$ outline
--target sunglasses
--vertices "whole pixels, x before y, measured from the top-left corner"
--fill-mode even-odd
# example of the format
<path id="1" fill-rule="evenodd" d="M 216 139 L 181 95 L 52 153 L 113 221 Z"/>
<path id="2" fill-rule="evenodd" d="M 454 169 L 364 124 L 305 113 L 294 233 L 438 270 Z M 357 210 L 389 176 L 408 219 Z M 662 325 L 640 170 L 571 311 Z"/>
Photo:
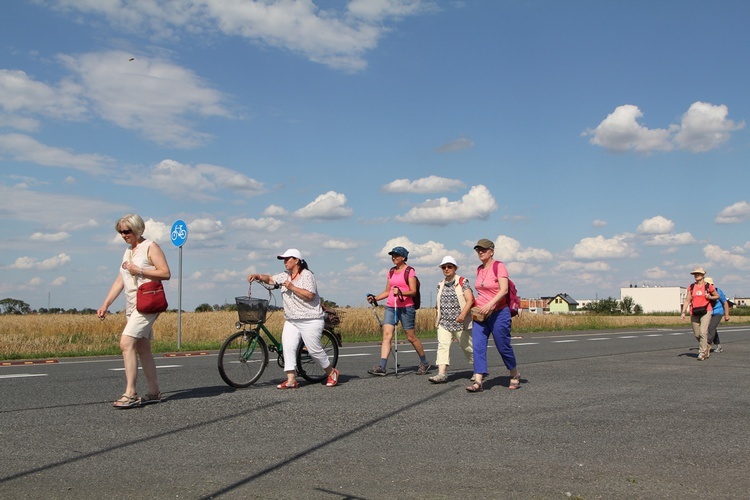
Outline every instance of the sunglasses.
<path id="1" fill-rule="evenodd" d="M 449 264 L 441 266 L 441 269 L 445 270 L 446 269 L 454 269 L 455 267 L 455 266 Z"/>
<path id="2" fill-rule="evenodd" d="M 132 233 L 132 229 L 127 229 L 125 230 L 119 230 L 118 232 L 122 235 L 128 235 Z"/>

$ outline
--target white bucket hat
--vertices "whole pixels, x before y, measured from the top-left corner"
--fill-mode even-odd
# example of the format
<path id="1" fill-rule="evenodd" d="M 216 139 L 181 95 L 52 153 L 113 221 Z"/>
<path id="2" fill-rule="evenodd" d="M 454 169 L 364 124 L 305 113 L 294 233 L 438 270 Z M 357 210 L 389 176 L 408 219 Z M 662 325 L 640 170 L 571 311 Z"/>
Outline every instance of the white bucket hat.
<path id="1" fill-rule="evenodd" d="M 446 256 L 442 259 L 442 262 L 437 266 L 442 268 L 445 264 L 451 264 L 457 268 L 458 268 L 458 266 L 456 260 L 451 256 Z"/>

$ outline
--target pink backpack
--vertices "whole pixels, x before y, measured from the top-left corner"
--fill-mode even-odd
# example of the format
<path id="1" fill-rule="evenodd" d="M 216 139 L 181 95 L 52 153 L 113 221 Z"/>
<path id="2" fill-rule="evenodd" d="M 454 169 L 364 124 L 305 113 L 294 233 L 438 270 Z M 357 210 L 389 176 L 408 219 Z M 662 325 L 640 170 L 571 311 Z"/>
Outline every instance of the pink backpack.
<path id="1" fill-rule="evenodd" d="M 507 304 L 510 309 L 511 317 L 514 317 L 518 315 L 520 307 L 520 299 L 518 295 L 516 287 L 512 280 L 508 277 L 508 287 Z M 493 272 L 496 278 L 498 277 L 498 270 L 500 262 L 495 260 L 493 263 Z M 480 269 L 481 265 L 477 268 Z"/>

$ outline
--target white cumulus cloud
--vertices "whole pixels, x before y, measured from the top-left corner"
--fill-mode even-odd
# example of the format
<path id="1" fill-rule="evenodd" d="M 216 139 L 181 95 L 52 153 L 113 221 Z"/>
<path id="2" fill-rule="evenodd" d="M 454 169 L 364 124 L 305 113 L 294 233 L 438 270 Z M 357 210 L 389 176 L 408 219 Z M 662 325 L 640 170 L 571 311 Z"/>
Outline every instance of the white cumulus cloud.
<path id="1" fill-rule="evenodd" d="M 31 257 L 20 257 L 8 268 L 15 269 L 52 270 L 66 265 L 71 261 L 71 257 L 63 253 L 57 255 L 39 262 L 38 259 Z"/>
<path id="2" fill-rule="evenodd" d="M 573 247 L 573 255 L 577 258 L 590 260 L 603 259 L 614 259 L 635 257 L 637 252 L 630 242 L 630 238 L 626 235 L 618 235 L 608 239 L 600 236 L 584 238 Z"/>
<path id="3" fill-rule="evenodd" d="M 722 209 L 720 213 L 715 217 L 715 222 L 719 224 L 729 224 L 740 223 L 750 219 L 750 204 L 746 201 L 740 201 Z"/>
<path id="4" fill-rule="evenodd" d="M 104 174 L 115 164 L 114 160 L 106 156 L 95 154 L 77 154 L 65 149 L 46 145 L 27 135 L 21 134 L 6 134 L 0 136 L 0 158 L 5 157 L 17 161 L 33 163 L 44 166 L 70 168 L 83 171 L 92 174 Z"/>
<path id="5" fill-rule="evenodd" d="M 682 232 L 684 233 L 670 234 L 660 234 L 654 235 L 644 242 L 645 245 L 654 246 L 674 246 L 687 245 L 696 243 L 696 240 L 690 232 Z"/>
<path id="6" fill-rule="evenodd" d="M 667 129 L 650 129 L 637 122 L 644 115 L 636 105 L 623 105 L 617 107 L 614 112 L 608 115 L 596 128 L 586 130 L 582 135 L 591 136 L 590 143 L 617 152 L 624 152 L 630 150 L 643 153 L 648 153 L 656 151 L 670 151 L 673 147 L 669 140 L 671 131 Z"/>
<path id="7" fill-rule="evenodd" d="M 66 232 L 47 233 L 35 232 L 30 237 L 30 241 L 51 242 L 57 242 L 65 240 L 69 238 L 70 234 Z"/>
<path id="8" fill-rule="evenodd" d="M 136 185 L 156 190 L 175 198 L 189 198 L 196 201 L 207 202 L 219 200 L 218 192 L 223 189 L 234 192 L 245 197 L 255 196 L 265 192 L 264 185 L 260 182 L 232 169 L 213 165 L 201 164 L 194 166 L 181 163 L 170 159 L 166 159 L 157 164 L 149 172 L 136 171 L 132 172 L 129 179 L 122 182 L 126 184 Z"/>
<path id="9" fill-rule="evenodd" d="M 649 219 L 643 220 L 641 224 L 637 228 L 637 233 L 645 235 L 654 235 L 670 233 L 674 229 L 675 225 L 674 222 L 662 216 L 656 216 Z"/>
<path id="10" fill-rule="evenodd" d="M 500 236 L 495 241 L 495 257 L 504 262 L 518 262 L 541 261 L 547 261 L 552 260 L 552 253 L 546 250 L 528 247 L 523 249 L 520 242 L 507 236 Z"/>
<path id="11" fill-rule="evenodd" d="M 460 223 L 472 220 L 485 220 L 498 208 L 495 200 L 487 187 L 483 185 L 472 186 L 471 190 L 459 200 L 451 201 L 444 197 L 430 200 L 412 208 L 404 216 L 397 216 L 395 220 L 408 223 L 443 226 L 453 223 Z"/>
<path id="12" fill-rule="evenodd" d="M 673 139 L 678 147 L 696 153 L 702 153 L 715 149 L 730 139 L 730 132 L 744 128 L 745 122 L 738 123 L 727 119 L 728 109 L 726 105 L 714 105 L 698 101 L 692 104 L 687 112 L 683 115 L 680 129 Z"/>
<path id="13" fill-rule="evenodd" d="M 271 217 L 265 217 L 257 219 L 249 218 L 236 219 L 231 223 L 232 227 L 244 231 L 255 231 L 274 232 L 278 231 L 282 228 L 283 224 L 281 220 Z"/>
<path id="14" fill-rule="evenodd" d="M 328 220 L 342 219 L 349 217 L 353 214 L 353 209 L 346 206 L 347 199 L 345 195 L 334 191 L 330 191 L 320 195 L 312 202 L 294 212 L 294 216 L 305 219 Z"/>
<path id="15" fill-rule="evenodd" d="M 726 250 L 717 245 L 709 244 L 704 247 L 704 255 L 709 261 L 713 265 L 745 271 L 750 270 L 750 260 L 747 256 Z"/>
<path id="16" fill-rule="evenodd" d="M 412 181 L 408 179 L 397 179 L 382 187 L 382 191 L 389 193 L 418 193 L 422 194 L 448 191 L 452 191 L 465 188 L 465 183 L 459 180 L 430 175 L 430 176 Z"/>
<path id="17" fill-rule="evenodd" d="M 139 132 L 144 138 L 165 146 L 184 148 L 198 147 L 209 141 L 212 137 L 191 128 L 190 117 L 229 117 L 230 113 L 223 104 L 224 96 L 210 87 L 190 70 L 164 60 L 140 56 L 133 61 L 129 61 L 131 54 L 123 51 L 90 52 L 75 56 L 61 54 L 60 59 L 75 76 L 81 88 L 81 97 L 85 97 L 95 113 L 123 128 Z"/>
<path id="18" fill-rule="evenodd" d="M 729 140 L 731 132 L 744 128 L 745 122 L 737 123 L 727 118 L 728 110 L 727 105 L 715 105 L 698 101 L 693 103 L 683 116 L 680 124 L 671 124 L 665 129 L 650 129 L 638 122 L 644 113 L 635 105 L 620 105 L 594 129 L 588 129 L 581 134 L 590 137 L 590 143 L 615 152 L 635 151 L 642 153 L 650 153 L 660 151 L 671 151 L 675 147 L 695 153 L 703 153 L 717 148 Z"/>
<path id="19" fill-rule="evenodd" d="M 225 1 L 205 0 L 171 0 L 167 2 L 115 1 L 65 0 L 62 8 L 103 16 L 111 23 L 130 31 L 141 30 L 151 32 L 156 37 L 177 39 L 181 33 L 203 33 L 210 35 L 215 31 L 249 40 L 267 47 L 274 47 L 300 54 L 310 60 L 333 68 L 351 72 L 363 70 L 368 65 L 363 55 L 376 47 L 381 37 L 390 30 L 388 23 L 434 9 L 432 3 L 421 0 L 356 0 L 349 3 L 346 9 L 329 8 L 330 2 L 315 3 L 311 0 L 283 0 L 271 2 L 264 0 Z"/>

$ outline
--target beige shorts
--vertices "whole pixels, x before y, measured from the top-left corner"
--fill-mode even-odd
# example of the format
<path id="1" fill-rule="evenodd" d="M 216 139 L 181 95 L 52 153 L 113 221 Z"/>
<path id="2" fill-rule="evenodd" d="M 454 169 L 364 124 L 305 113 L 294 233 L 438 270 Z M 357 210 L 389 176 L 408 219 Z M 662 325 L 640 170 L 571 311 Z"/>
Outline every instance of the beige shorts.
<path id="1" fill-rule="evenodd" d="M 125 335 L 136 338 L 145 338 L 150 340 L 154 339 L 153 324 L 158 317 L 160 313 L 150 314 L 142 314 L 134 309 L 130 315 L 128 315 L 127 323 L 123 331 L 122 335 Z"/>

